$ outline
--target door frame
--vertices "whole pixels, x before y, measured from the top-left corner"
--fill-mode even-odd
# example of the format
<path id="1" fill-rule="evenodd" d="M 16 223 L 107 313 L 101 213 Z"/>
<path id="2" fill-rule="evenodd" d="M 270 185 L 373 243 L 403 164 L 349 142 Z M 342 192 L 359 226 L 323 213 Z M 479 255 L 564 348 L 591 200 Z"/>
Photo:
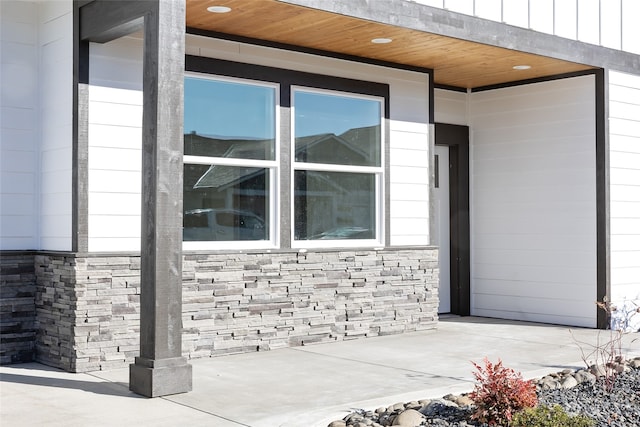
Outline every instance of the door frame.
<path id="1" fill-rule="evenodd" d="M 470 315 L 470 259 L 469 184 L 469 126 L 435 123 L 435 145 L 449 146 L 449 175 L 450 235 L 450 274 L 451 314 L 466 316 Z"/>

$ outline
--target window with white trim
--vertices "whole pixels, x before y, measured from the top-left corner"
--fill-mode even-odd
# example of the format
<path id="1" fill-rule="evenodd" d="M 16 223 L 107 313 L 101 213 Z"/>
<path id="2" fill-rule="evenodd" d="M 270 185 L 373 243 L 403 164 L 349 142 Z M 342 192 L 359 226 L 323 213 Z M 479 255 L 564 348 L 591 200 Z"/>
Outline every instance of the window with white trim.
<path id="1" fill-rule="evenodd" d="M 255 249 L 284 247 L 365 247 L 384 245 L 385 215 L 385 120 L 388 116 L 389 85 L 385 84 L 187 55 L 186 60 L 184 126 L 184 249 Z"/>
<path id="2" fill-rule="evenodd" d="M 277 186 L 278 156 L 278 86 L 248 80 L 190 75 L 185 76 L 184 97 L 184 185 L 183 200 L 184 206 L 183 229 L 184 249 L 272 247 L 277 244 L 277 219 L 275 213 Z"/>
<path id="3" fill-rule="evenodd" d="M 292 220 L 293 245 L 297 247 L 355 246 L 381 243 L 382 225 L 383 155 L 383 124 L 384 98 L 302 87 L 292 87 L 292 92 L 293 174 L 293 207 Z"/>

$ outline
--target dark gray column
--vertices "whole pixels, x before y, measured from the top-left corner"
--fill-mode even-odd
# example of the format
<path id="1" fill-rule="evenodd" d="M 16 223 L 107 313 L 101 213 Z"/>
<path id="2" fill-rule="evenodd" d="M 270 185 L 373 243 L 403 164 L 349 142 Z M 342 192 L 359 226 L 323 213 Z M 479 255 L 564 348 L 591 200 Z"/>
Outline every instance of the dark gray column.
<path id="1" fill-rule="evenodd" d="M 74 1 L 73 16 L 73 30 L 74 34 L 73 57 L 73 125 L 72 131 L 73 135 L 72 192 L 72 252 L 88 252 L 88 139 L 89 77 L 89 42 L 80 37 L 80 4 Z"/>
<path id="2" fill-rule="evenodd" d="M 182 330 L 182 209 L 183 157 L 183 92 L 185 25 L 185 0 L 154 1 L 154 10 L 147 14 L 144 21 L 143 132 L 142 205 L 140 355 L 130 367 L 130 390 L 151 397 L 186 392 L 192 390 L 192 368 L 181 354 Z"/>
<path id="3" fill-rule="evenodd" d="M 136 393 L 151 397 L 187 392 L 192 389 L 192 369 L 181 353 L 182 331 L 182 198 L 183 166 L 183 93 L 186 11 L 185 0 L 76 0 L 79 22 L 78 37 L 81 42 L 105 43 L 140 29 L 144 29 L 143 78 L 143 133 L 141 262 L 140 355 L 130 367 L 130 389 Z M 87 100 L 78 95 L 76 99 L 79 106 L 86 106 Z M 84 128 L 78 123 L 76 133 L 81 134 Z"/>

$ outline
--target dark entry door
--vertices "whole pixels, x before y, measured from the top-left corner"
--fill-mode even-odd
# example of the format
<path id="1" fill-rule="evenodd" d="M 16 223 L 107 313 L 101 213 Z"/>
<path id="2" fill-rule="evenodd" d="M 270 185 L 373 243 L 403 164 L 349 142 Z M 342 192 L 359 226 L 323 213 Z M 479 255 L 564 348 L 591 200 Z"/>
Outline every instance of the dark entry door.
<path id="1" fill-rule="evenodd" d="M 469 128 L 466 126 L 435 123 L 435 145 L 449 147 L 449 225 L 450 247 L 449 251 L 450 267 L 449 271 L 450 281 L 450 312 L 457 315 L 470 315 L 470 237 L 469 214 Z M 440 171 L 446 170 L 446 165 L 439 164 Z"/>

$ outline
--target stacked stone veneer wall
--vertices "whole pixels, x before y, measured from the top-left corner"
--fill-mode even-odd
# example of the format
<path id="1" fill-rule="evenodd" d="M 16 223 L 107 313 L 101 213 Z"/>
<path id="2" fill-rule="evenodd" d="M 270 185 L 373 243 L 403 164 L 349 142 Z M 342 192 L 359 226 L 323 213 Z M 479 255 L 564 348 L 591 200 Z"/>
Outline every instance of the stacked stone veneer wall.
<path id="1" fill-rule="evenodd" d="M 0 364 L 27 362 L 32 361 L 34 357 L 36 330 L 36 310 L 35 306 L 36 284 L 34 270 L 34 255 L 30 253 L 15 253 L 3 252 L 0 256 Z"/>
<path id="2" fill-rule="evenodd" d="M 438 297 L 437 249 L 420 249 L 403 249 L 261 253 L 185 254 L 183 265 L 183 354 L 190 358 L 203 357 L 405 332 L 436 327 Z M 35 272 L 38 284 L 36 303 L 39 326 L 36 342 L 37 361 L 76 372 L 125 367 L 138 354 L 140 285 L 138 256 L 79 256 L 55 254 L 35 255 Z"/>

